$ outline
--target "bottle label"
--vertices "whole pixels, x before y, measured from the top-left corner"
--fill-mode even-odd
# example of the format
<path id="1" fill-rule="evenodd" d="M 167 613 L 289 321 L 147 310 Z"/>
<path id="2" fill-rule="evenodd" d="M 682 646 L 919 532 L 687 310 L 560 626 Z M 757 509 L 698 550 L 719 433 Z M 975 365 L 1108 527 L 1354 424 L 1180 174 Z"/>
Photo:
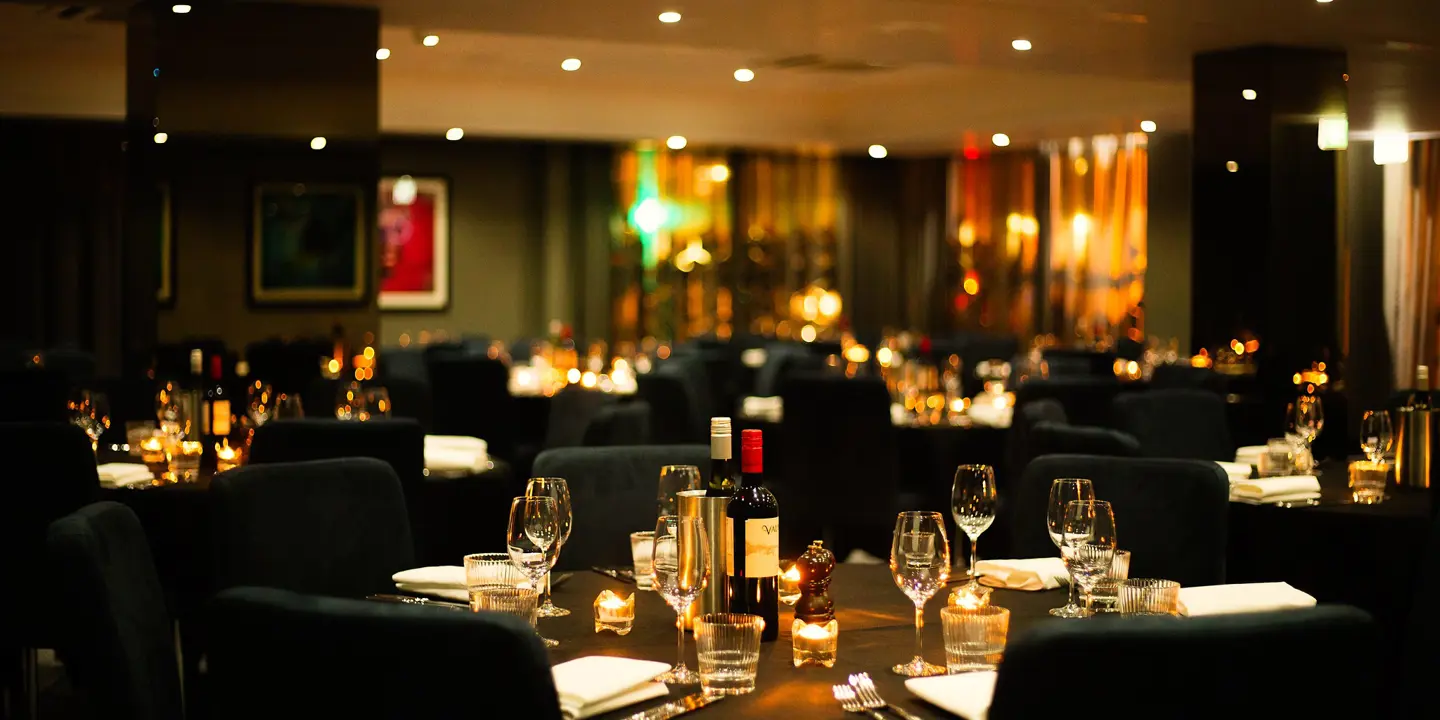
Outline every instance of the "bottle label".
<path id="1" fill-rule="evenodd" d="M 212 403 L 211 410 L 211 431 L 214 436 L 228 436 L 231 431 L 231 412 L 229 400 L 217 400 Z"/>
<path id="2" fill-rule="evenodd" d="M 733 457 L 732 442 L 732 436 L 728 435 L 711 435 L 711 458 L 718 460 L 728 460 Z"/>
<path id="3" fill-rule="evenodd" d="M 738 549 L 735 544 L 735 520 L 726 516 L 725 521 L 726 574 L 730 576 L 738 576 L 759 578 L 764 577 L 774 577 L 779 575 L 779 518 L 775 517 L 745 520 L 744 571 L 737 571 L 735 564 L 735 554 Z"/>

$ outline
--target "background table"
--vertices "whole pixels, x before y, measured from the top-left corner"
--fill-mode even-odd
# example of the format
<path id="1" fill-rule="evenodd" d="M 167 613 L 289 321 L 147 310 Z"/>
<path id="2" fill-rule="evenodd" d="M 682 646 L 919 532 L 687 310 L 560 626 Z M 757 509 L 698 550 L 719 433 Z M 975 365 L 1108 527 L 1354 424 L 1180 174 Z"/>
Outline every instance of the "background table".
<path id="1" fill-rule="evenodd" d="M 699 711 L 695 717 L 705 720 L 728 718 L 812 718 L 817 711 L 837 718 L 843 714 L 831 693 L 832 684 L 844 683 L 850 673 L 869 672 L 885 699 L 925 718 L 951 717 L 947 713 L 922 702 L 907 691 L 902 678 L 891 673 L 890 666 L 908 661 L 914 654 L 914 606 L 896 587 L 886 565 L 838 565 L 831 584 L 840 628 L 837 663 L 833 668 L 793 667 L 790 633 L 791 608 L 781 605 L 779 640 L 762 644 L 755 692 L 730 698 Z M 580 572 L 554 591 L 555 603 L 572 611 L 569 617 L 539 620 L 541 633 L 561 643 L 549 652 L 554 663 L 591 655 L 621 656 L 674 664 L 676 651 L 675 614 L 658 595 L 592 572 Z M 1048 616 L 1048 609 L 1065 604 L 1065 590 L 1035 593 L 996 590 L 991 603 L 1011 610 L 1009 637 L 1011 641 L 1041 623 L 1070 622 Z M 622 637 L 610 632 L 594 633 L 592 603 L 603 588 L 636 594 L 636 623 L 631 633 Z M 945 658 L 939 614 L 949 589 L 925 605 L 924 654 L 929 662 L 944 666 Z M 600 717 L 620 718 L 699 690 L 699 685 L 672 688 L 669 696 L 619 710 Z M 698 670 L 693 634 L 686 634 L 687 665 Z"/>

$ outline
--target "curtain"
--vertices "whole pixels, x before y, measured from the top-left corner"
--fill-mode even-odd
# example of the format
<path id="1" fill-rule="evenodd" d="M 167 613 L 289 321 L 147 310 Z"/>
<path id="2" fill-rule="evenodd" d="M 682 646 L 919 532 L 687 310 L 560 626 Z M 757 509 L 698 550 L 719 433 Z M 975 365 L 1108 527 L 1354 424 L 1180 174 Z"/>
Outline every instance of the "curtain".
<path id="1" fill-rule="evenodd" d="M 1395 252 L 1398 263 L 1389 286 L 1390 294 L 1391 341 L 1397 387 L 1414 387 L 1415 370 L 1418 365 L 1428 365 L 1431 369 L 1432 384 L 1437 374 L 1436 364 L 1440 357 L 1440 331 L 1436 328 L 1440 315 L 1440 285 L 1435 274 L 1440 265 L 1440 243 L 1437 234 L 1440 221 L 1440 139 L 1412 142 L 1410 162 L 1404 167 L 1399 192 L 1395 239 L 1398 243 Z M 1387 186 L 1393 178 L 1387 175 Z"/>

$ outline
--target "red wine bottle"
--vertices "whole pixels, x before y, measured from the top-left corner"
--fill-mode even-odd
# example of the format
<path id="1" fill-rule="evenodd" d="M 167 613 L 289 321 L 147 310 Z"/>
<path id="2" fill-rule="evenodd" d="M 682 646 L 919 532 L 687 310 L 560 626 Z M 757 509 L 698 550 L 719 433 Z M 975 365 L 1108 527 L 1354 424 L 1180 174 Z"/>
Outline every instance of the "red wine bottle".
<path id="1" fill-rule="evenodd" d="M 223 359 L 219 354 L 211 357 L 210 382 L 204 392 L 202 415 L 203 422 L 201 430 L 206 454 L 214 453 L 214 446 L 227 438 L 231 432 L 232 415 L 231 400 L 224 383 Z"/>
<path id="2" fill-rule="evenodd" d="M 706 495 L 710 497 L 731 497 L 734 493 L 735 464 L 733 458 L 732 429 L 731 419 L 727 417 L 713 417 L 711 421 L 711 472 Z"/>
<path id="3" fill-rule="evenodd" d="M 761 641 L 775 641 L 778 636 L 779 517 L 777 500 L 771 492 L 763 486 L 763 448 L 761 430 L 743 430 L 741 440 L 741 482 L 727 506 L 725 528 L 726 564 L 726 590 L 729 612 L 758 615 L 765 621 Z"/>

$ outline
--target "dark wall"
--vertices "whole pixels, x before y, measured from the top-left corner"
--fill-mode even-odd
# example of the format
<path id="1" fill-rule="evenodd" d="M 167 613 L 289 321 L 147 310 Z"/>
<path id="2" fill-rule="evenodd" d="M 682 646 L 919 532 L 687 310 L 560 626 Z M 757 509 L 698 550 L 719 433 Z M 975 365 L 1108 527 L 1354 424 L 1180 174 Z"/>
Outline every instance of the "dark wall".
<path id="1" fill-rule="evenodd" d="M 1148 140 L 1147 196 L 1148 200 L 1147 229 L 1147 281 L 1145 285 L 1145 316 L 1147 333 L 1164 338 L 1177 337 L 1181 353 L 1192 353 L 1197 349 L 1191 346 L 1191 327 L 1190 306 L 1191 282 L 1191 135 L 1178 133 L 1151 134 Z"/>

